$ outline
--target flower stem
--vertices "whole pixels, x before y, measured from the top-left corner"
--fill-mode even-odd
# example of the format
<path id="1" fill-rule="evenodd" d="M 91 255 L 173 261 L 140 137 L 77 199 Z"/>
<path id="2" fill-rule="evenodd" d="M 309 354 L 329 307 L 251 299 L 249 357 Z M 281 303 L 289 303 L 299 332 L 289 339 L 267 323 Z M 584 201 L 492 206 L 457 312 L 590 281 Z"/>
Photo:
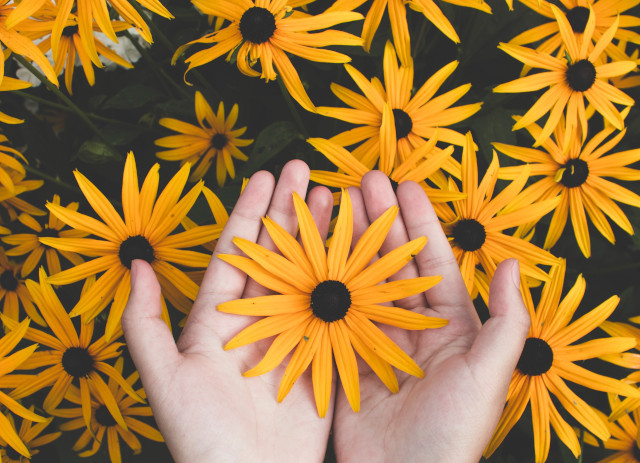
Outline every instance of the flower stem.
<path id="1" fill-rule="evenodd" d="M 51 82 L 37 69 L 23 57 L 17 54 L 14 54 L 14 58 L 33 74 L 50 90 L 72 110 L 76 115 L 82 119 L 85 123 L 107 146 L 112 147 L 111 143 L 93 123 L 85 112 L 81 109 L 68 97 Z"/>
<path id="2" fill-rule="evenodd" d="M 300 131 L 305 138 L 309 138 L 309 134 L 305 127 L 301 117 L 299 113 L 295 103 L 290 95 L 287 90 L 281 78 L 278 78 L 277 81 L 284 99 L 294 120 Z"/>
<path id="3" fill-rule="evenodd" d="M 26 171 L 35 175 L 41 178 L 62 188 L 66 189 L 80 195 L 84 194 L 79 188 L 50 175 L 28 165 L 23 165 Z"/>

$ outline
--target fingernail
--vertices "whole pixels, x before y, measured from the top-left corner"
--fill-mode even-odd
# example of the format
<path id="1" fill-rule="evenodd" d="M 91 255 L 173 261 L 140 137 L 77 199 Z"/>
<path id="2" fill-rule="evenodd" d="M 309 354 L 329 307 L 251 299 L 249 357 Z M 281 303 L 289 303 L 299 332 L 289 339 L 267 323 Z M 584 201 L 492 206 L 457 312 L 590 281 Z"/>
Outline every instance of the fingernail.
<path id="1" fill-rule="evenodd" d="M 520 271 L 519 261 L 516 259 L 512 259 L 515 261 L 513 262 L 511 271 L 512 273 L 512 280 L 516 288 L 520 289 L 520 284 L 521 280 Z"/>

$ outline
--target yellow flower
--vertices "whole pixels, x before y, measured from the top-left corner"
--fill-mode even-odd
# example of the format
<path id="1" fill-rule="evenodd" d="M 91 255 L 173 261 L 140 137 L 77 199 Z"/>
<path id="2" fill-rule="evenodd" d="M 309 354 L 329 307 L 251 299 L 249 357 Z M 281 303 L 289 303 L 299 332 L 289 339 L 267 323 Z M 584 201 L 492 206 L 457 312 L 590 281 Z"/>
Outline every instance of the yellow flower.
<path id="1" fill-rule="evenodd" d="M 40 242 L 57 249 L 74 252 L 96 258 L 47 278 L 49 282 L 56 285 L 69 284 L 103 272 L 94 285 L 85 292 L 71 312 L 71 316 L 86 314 L 88 320 L 94 319 L 113 299 L 105 329 L 105 335 L 109 340 L 120 326 L 120 320 L 130 292 L 130 267 L 133 259 L 143 259 L 150 263 L 158 275 L 164 278 L 163 292 L 178 291 L 189 299 L 194 301 L 199 287 L 173 264 L 195 268 L 206 268 L 211 255 L 184 249 L 207 242 L 219 235 L 222 227 L 215 225 L 207 225 L 171 235 L 189 211 L 202 189 L 202 182 L 198 183 L 180 200 L 181 194 L 189 174 L 189 164 L 185 164 L 156 199 L 159 179 L 157 163 L 151 168 L 140 190 L 133 152 L 129 153 L 125 164 L 122 190 L 123 220 L 111 203 L 91 182 L 78 171 L 74 172 L 79 185 L 89 203 L 103 222 L 50 202 L 47 207 L 59 219 L 73 228 L 95 235 L 100 239 L 84 238 L 40 238 Z M 168 323 L 168 315 L 164 307 L 163 315 Z M 177 307 L 187 313 L 190 307 Z"/>
<path id="2" fill-rule="evenodd" d="M 79 16 L 73 13 L 68 14 L 66 24 L 59 37 L 57 47 L 53 48 L 53 36 L 52 25 L 61 14 L 62 4 L 55 4 L 46 3 L 38 13 L 38 21 L 32 21 L 22 27 L 34 33 L 39 38 L 46 37 L 37 45 L 43 53 L 52 52 L 54 64 L 54 70 L 57 76 L 65 69 L 65 85 L 68 92 L 72 95 L 72 84 L 76 61 L 78 57 L 89 85 L 93 86 L 95 82 L 95 74 L 93 66 L 100 68 L 104 66 L 99 57 L 100 55 L 115 63 L 127 68 L 132 68 L 133 65 L 103 44 L 92 32 L 100 30 L 98 23 L 93 23 L 93 27 L 88 31 L 85 37 L 79 28 L 80 23 Z M 111 27 L 116 33 L 132 28 L 129 23 L 122 21 L 111 21 Z"/>
<path id="3" fill-rule="evenodd" d="M 71 419 L 59 426 L 62 431 L 71 431 L 85 427 L 82 434 L 73 447 L 73 451 L 80 451 L 92 442 L 92 447 L 79 453 L 81 457 L 93 456 L 100 448 L 102 442 L 106 440 L 111 463 L 121 463 L 120 444 L 120 438 L 137 454 L 141 452 L 141 444 L 134 432 L 154 441 L 163 442 L 163 437 L 156 429 L 136 418 L 140 416 L 152 416 L 151 408 L 147 406 L 135 406 L 136 403 L 121 386 L 121 384 L 110 378 L 108 382 L 108 388 L 115 401 L 118 410 L 126 426 L 122 426 L 121 421 L 115 418 L 99 390 L 90 383 L 91 401 L 91 416 L 90 427 L 86 423 L 83 417 L 83 408 L 59 408 L 51 412 L 54 416 Z M 76 404 L 84 403 L 78 391 L 72 389 L 67 399 Z M 125 379 L 128 387 L 132 389 L 139 377 L 138 372 L 135 371 Z M 122 375 L 123 359 L 119 358 L 115 365 L 115 371 Z M 140 396 L 144 396 L 144 392 L 142 388 L 136 391 Z"/>
<path id="4" fill-rule="evenodd" d="M 181 166 L 188 162 L 195 166 L 189 180 L 193 182 L 199 180 L 206 174 L 214 160 L 216 161 L 216 175 L 218 184 L 223 187 L 228 172 L 231 179 L 235 178 L 234 158 L 245 161 L 249 158 L 237 148 L 250 145 L 254 140 L 238 138 L 245 133 L 246 127 L 233 130 L 238 116 L 238 105 L 234 104 L 226 119 L 223 101 L 219 103 L 217 115 L 212 109 L 201 93 L 197 91 L 195 95 L 195 112 L 200 127 L 171 118 L 161 118 L 159 124 L 182 134 L 160 138 L 155 141 L 155 145 L 171 149 L 155 153 L 159 159 L 174 161 L 181 161 Z"/>
<path id="5" fill-rule="evenodd" d="M 551 280 L 545 284 L 536 310 L 533 305 L 530 290 L 523 284 L 523 297 L 532 321 L 528 337 L 510 384 L 506 406 L 494 435 L 485 452 L 486 459 L 495 451 L 530 403 L 533 426 L 535 457 L 536 463 L 546 461 L 551 438 L 550 427 L 577 458 L 580 454 L 580 443 L 573 429 L 560 414 L 551 398 L 550 393 L 554 395 L 565 410 L 583 426 L 603 441 L 611 436 L 606 420 L 596 414 L 593 409 L 567 386 L 565 380 L 590 389 L 636 397 L 640 397 L 640 392 L 635 388 L 618 380 L 594 373 L 574 363 L 607 354 L 619 353 L 635 347 L 635 338 L 616 337 L 593 339 L 577 345 L 570 345 L 589 333 L 609 317 L 619 302 L 619 297 L 612 296 L 594 309 L 571 323 L 572 318 L 582 299 L 586 286 L 584 278 L 580 275 L 575 284 L 561 301 L 566 264 L 564 260 L 550 271 Z"/>
<path id="6" fill-rule="evenodd" d="M 44 446 L 56 440 L 63 433 L 57 432 L 42 434 L 52 421 L 54 417 L 50 417 L 45 420 L 34 425 L 34 422 L 23 418 L 21 424 L 18 435 L 25 445 L 32 456 L 39 453 L 38 447 Z M 0 438 L 0 460 L 4 463 L 29 463 L 31 459 L 20 454 Z M 10 415 L 5 416 L 15 429 L 14 418 Z M 32 405 L 29 409 L 32 413 L 34 409 Z"/>
<path id="7" fill-rule="evenodd" d="M 636 26 L 640 23 L 637 17 L 620 14 L 636 6 L 635 1 L 623 1 L 609 2 L 605 0 L 564 0 L 561 5 L 572 32 L 578 37 L 585 32 L 591 9 L 595 18 L 595 28 L 591 39 L 596 42 L 600 39 L 611 25 L 620 17 L 620 26 L 616 31 L 613 38 L 619 40 L 624 40 L 634 36 L 635 32 L 626 28 Z M 543 41 L 535 49 L 540 52 L 563 56 L 566 49 L 559 26 L 551 7 L 551 3 L 546 0 L 519 0 L 526 6 L 544 17 L 551 19 L 551 21 L 537 26 L 514 37 L 509 43 L 520 45 L 526 45 Z M 603 52 L 614 61 L 620 61 L 630 59 L 623 51 L 612 44 L 608 44 Z"/>
<path id="8" fill-rule="evenodd" d="M 527 163 L 533 176 L 545 176 L 528 187 L 508 206 L 508 210 L 514 210 L 522 205 L 559 196 L 560 204 L 554 211 L 544 245 L 545 250 L 553 247 L 563 233 L 568 217 L 570 217 L 577 243 L 585 257 L 589 257 L 591 253 L 590 239 L 587 222 L 587 216 L 605 238 L 614 244 L 615 236 L 606 215 L 629 234 L 634 234 L 633 228 L 625 214 L 615 201 L 640 207 L 640 196 L 602 177 L 629 181 L 640 180 L 640 171 L 625 166 L 640 160 L 640 148 L 607 155 L 625 135 L 626 129 L 607 140 L 616 130 L 610 126 L 591 137 L 585 144 L 579 142 L 576 128 L 565 146 L 564 128 L 562 122 L 556 127 L 553 138 L 549 137 L 541 144 L 544 150 L 494 143 L 495 148 L 506 155 Z M 514 179 L 522 170 L 524 166 L 502 167 L 497 175 L 503 179 Z M 534 138 L 538 138 L 541 129 L 536 123 L 525 127 Z M 529 224 L 525 229 L 530 229 L 533 224 Z"/>
<path id="9" fill-rule="evenodd" d="M 74 265 L 79 265 L 85 261 L 77 253 L 61 250 L 57 251 L 53 248 L 42 244 L 39 240 L 40 237 L 54 237 L 77 238 L 88 236 L 86 232 L 75 230 L 62 230 L 66 225 L 50 213 L 47 223 L 44 227 L 30 215 L 21 212 L 18 219 L 21 223 L 34 231 L 36 233 L 24 233 L 14 234 L 1 238 L 4 243 L 15 246 L 6 252 L 6 256 L 20 256 L 29 254 L 23 263 L 20 274 L 22 278 L 27 276 L 38 266 L 44 254 L 47 264 L 47 270 L 50 275 L 61 271 L 60 259 L 58 253 Z M 78 208 L 78 202 L 73 202 L 66 206 L 75 212 Z M 53 198 L 52 204 L 60 205 L 60 198 L 56 193 Z"/>
<path id="10" fill-rule="evenodd" d="M 438 89 L 457 67 L 458 62 L 454 61 L 445 66 L 428 79 L 412 97 L 411 90 L 414 84 L 413 64 L 399 66 L 392 43 L 387 42 L 384 54 L 384 85 L 375 76 L 371 81 L 350 65 L 344 66 L 364 95 L 359 94 L 335 83 L 331 84 L 332 92 L 351 108 L 317 107 L 317 113 L 360 126 L 333 137 L 331 141 L 342 146 L 349 146 L 362 143 L 351 153 L 370 169 L 378 162 L 380 171 L 389 172 L 410 156 L 411 152 L 435 136 L 437 130 L 439 141 L 460 146 L 464 145 L 464 135 L 445 127 L 460 122 L 476 113 L 481 108 L 481 103 L 450 107 L 467 93 L 472 85 L 466 84 L 433 98 Z M 449 170 L 454 169 L 454 159 L 447 160 Z"/>
<path id="11" fill-rule="evenodd" d="M 218 257 L 243 271 L 260 284 L 279 294 L 225 302 L 216 308 L 222 312 L 265 317 L 241 331 L 224 346 L 225 350 L 235 348 L 272 336 L 277 336 L 262 360 L 243 376 L 254 376 L 263 374 L 278 366 L 291 350 L 295 349 L 281 381 L 277 400 L 282 401 L 301 374 L 312 363 L 313 387 L 318 414 L 323 418 L 328 409 L 332 387 L 332 374 L 334 357 L 343 388 L 353 410 L 358 411 L 360 407 L 358 370 L 354 348 L 393 393 L 398 391 L 398 382 L 391 366 L 417 377 L 425 376 L 421 368 L 371 321 L 378 322 L 406 329 L 419 330 L 444 326 L 448 320 L 431 317 L 397 307 L 380 305 L 424 291 L 438 283 L 442 277 L 423 277 L 378 284 L 395 273 L 423 248 L 428 238 L 421 237 L 391 251 L 372 264 L 368 265 L 381 246 L 397 214 L 398 207 L 390 208 L 369 227 L 354 247 L 350 256 L 353 228 L 353 216 L 349 194 L 344 190 L 335 230 L 327 252 L 308 208 L 301 197 L 294 192 L 294 204 L 300 228 L 301 245 L 279 225 L 267 217 L 262 220 L 282 256 L 247 240 L 236 238 L 232 241 L 249 257 L 222 254 Z"/>
<path id="12" fill-rule="evenodd" d="M 460 39 L 453 26 L 433 0 L 415 0 L 408 2 L 400 0 L 373 0 L 365 19 L 362 35 L 365 50 L 369 51 L 374 36 L 382 19 L 385 9 L 387 9 L 391 25 L 393 40 L 402 63 L 408 65 L 411 61 L 410 35 L 406 15 L 406 6 L 421 13 L 444 34 L 455 43 L 459 43 Z M 491 14 L 491 7 L 483 0 L 443 0 L 449 3 L 461 6 L 477 9 Z M 363 4 L 367 0 L 337 0 L 327 11 L 353 10 Z"/>
<path id="13" fill-rule="evenodd" d="M 591 42 L 595 27 L 595 15 L 590 13 L 581 41 L 577 39 L 565 15 L 555 5 L 550 6 L 556 18 L 566 51 L 565 58 L 559 58 L 524 47 L 503 42 L 498 47 L 524 64 L 546 70 L 502 84 L 494 88 L 494 92 L 506 92 L 515 93 L 536 91 L 546 87 L 550 87 L 512 128 L 516 130 L 530 125 L 550 112 L 542 131 L 537 135 L 534 147 L 538 146 L 551 135 L 566 109 L 566 136 L 572 133 L 574 127 L 579 124 L 583 142 L 588 131 L 588 120 L 584 102 L 585 98 L 606 120 L 619 130 L 624 129 L 624 119 L 613 103 L 628 106 L 634 105 L 634 100 L 607 82 L 609 78 L 624 75 L 637 67 L 634 61 L 619 61 L 598 65 L 602 52 L 610 44 L 620 22 L 618 17 L 600 38 L 594 47 Z M 565 139 L 563 144 L 567 146 L 569 140 Z"/>
<path id="14" fill-rule="evenodd" d="M 409 180 L 419 183 L 427 194 L 431 202 L 441 202 L 465 198 L 464 193 L 448 191 L 446 178 L 439 169 L 446 163 L 455 166 L 455 175 L 460 177 L 460 165 L 450 157 L 454 148 L 450 146 L 443 150 L 435 146 L 437 142 L 437 137 L 433 137 L 430 141 L 413 150 L 409 157 L 390 172 L 383 172 L 396 184 Z M 311 138 L 306 140 L 339 168 L 340 172 L 332 172 L 317 170 L 312 170 L 310 180 L 320 184 L 332 187 L 346 188 L 351 186 L 360 187 L 361 181 L 364 175 L 371 170 L 344 148 L 329 140 L 317 138 Z M 434 176 L 438 188 L 429 187 L 426 182 L 427 178 L 434 181 Z"/>
<path id="15" fill-rule="evenodd" d="M 98 45 L 93 35 L 94 26 L 114 42 L 118 42 L 116 33 L 119 29 L 118 22 L 113 22 L 109 16 L 108 3 L 125 22 L 136 28 L 143 38 L 149 43 L 153 42 L 148 25 L 135 7 L 125 0 L 98 0 L 94 2 L 67 0 L 61 1 L 55 6 L 50 2 L 45 2 L 41 0 L 21 0 L 6 20 L 7 27 L 12 29 L 15 25 L 18 29 L 24 27 L 23 22 L 31 16 L 37 16 L 43 6 L 47 9 L 57 8 L 58 10 L 52 23 L 48 20 L 51 33 L 51 49 L 54 57 L 66 54 L 58 49 L 64 46 L 65 28 L 77 26 L 78 30 L 78 36 L 82 43 L 82 47 L 75 43 L 77 49 L 81 48 L 86 52 L 93 63 L 99 66 Z M 165 18 L 173 18 L 170 12 L 157 0 L 137 0 L 140 5 Z M 53 73 L 53 79 L 47 75 L 51 81 L 57 82 Z M 51 68 L 47 61 L 47 67 Z"/>
<path id="16" fill-rule="evenodd" d="M 478 170 L 473 140 L 470 131 L 466 137 L 467 141 L 463 149 L 462 162 L 462 191 L 467 196 L 463 199 L 453 201 L 453 209 L 444 203 L 435 203 L 434 208 L 443 222 L 443 228 L 450 241 L 464 280 L 470 295 L 475 295 L 477 290 L 486 299 L 485 284 L 478 285 L 476 267 L 479 263 L 488 277 L 492 278 L 498 264 L 509 257 L 518 256 L 523 275 L 538 280 L 548 280 L 547 274 L 536 265 L 555 265 L 558 260 L 554 256 L 521 238 L 504 234 L 504 230 L 537 220 L 556 206 L 559 200 L 553 199 L 524 207 L 509 213 L 500 213 L 520 193 L 528 178 L 529 172 L 526 167 L 512 183 L 492 198 L 500 162 L 494 150 L 492 163 L 478 186 Z M 459 191 L 454 181 L 450 179 L 450 191 Z"/>
<path id="17" fill-rule="evenodd" d="M 344 63 L 351 60 L 347 55 L 333 51 L 319 48 L 324 46 L 347 45 L 356 46 L 362 44 L 362 39 L 342 31 L 330 30 L 314 33 L 309 32 L 327 28 L 342 23 L 362 19 L 362 14 L 351 12 L 331 12 L 310 16 L 294 10 L 287 0 L 218 0 L 214 2 L 203 0 L 192 0 L 193 4 L 205 14 L 212 15 L 228 20 L 231 24 L 217 31 L 179 47 L 173 58 L 173 63 L 189 47 L 194 44 L 216 44 L 209 48 L 199 51 L 185 60 L 188 65 L 187 72 L 193 68 L 207 63 L 225 54 L 234 55 L 239 70 L 244 74 L 255 77 L 260 76 L 267 81 L 275 80 L 278 74 L 291 96 L 304 108 L 309 111 L 315 111 L 315 107 L 309 98 L 297 72 L 287 55 L 289 53 L 311 61 L 335 63 Z M 256 71 L 253 67 L 259 60 L 261 72 Z"/>
<path id="18" fill-rule="evenodd" d="M 607 423 L 607 426 L 611 434 L 611 438 L 602 442 L 589 433 L 585 433 L 584 438 L 584 442 L 589 445 L 603 448 L 617 451 L 606 458 L 598 461 L 598 463 L 635 463 L 640 462 L 640 448 L 638 445 L 638 423 L 640 423 L 640 410 L 636 409 L 628 415 L 626 413 L 617 419 L 617 424 L 608 420 L 606 415 L 598 410 L 594 410 L 596 414 Z M 609 393 L 608 396 L 610 408 L 613 410 L 620 407 L 622 403 L 617 395 Z"/>
<path id="19" fill-rule="evenodd" d="M 11 396 L 18 399 L 26 397 L 46 387 L 51 387 L 42 405 L 43 409 L 50 413 L 60 404 L 74 382 L 79 384 L 82 401 L 83 416 L 88 426 L 90 415 L 89 387 L 95 387 L 118 423 L 125 425 L 112 393 L 99 373 L 107 375 L 123 387 L 129 396 L 140 402 L 144 401 L 125 380 L 120 373 L 105 361 L 119 356 L 123 343 L 110 342 L 103 336 L 92 342 L 94 330 L 94 323 L 83 318 L 79 335 L 66 311 L 52 287 L 46 280 L 46 273 L 40 268 L 40 282 L 27 281 L 28 289 L 53 335 L 31 328 L 27 328 L 23 338 L 37 342 L 49 348 L 32 354 L 22 367 L 27 369 L 47 367 L 36 376 L 28 379 L 15 389 Z M 2 320 L 7 328 L 13 332 L 19 328 L 19 323 L 3 315 Z M 114 336 L 119 337 L 123 334 L 119 329 Z"/>
<path id="20" fill-rule="evenodd" d="M 0 248 L 0 300 L 4 300 L 2 309 L 2 313 L 6 316 L 17 321 L 21 319 L 20 308 L 21 304 L 29 318 L 41 325 L 46 326 L 45 322 L 39 315 L 33 305 L 33 300 L 27 288 L 23 279 L 18 278 L 22 265 L 9 260 L 7 258 L 4 250 Z"/>

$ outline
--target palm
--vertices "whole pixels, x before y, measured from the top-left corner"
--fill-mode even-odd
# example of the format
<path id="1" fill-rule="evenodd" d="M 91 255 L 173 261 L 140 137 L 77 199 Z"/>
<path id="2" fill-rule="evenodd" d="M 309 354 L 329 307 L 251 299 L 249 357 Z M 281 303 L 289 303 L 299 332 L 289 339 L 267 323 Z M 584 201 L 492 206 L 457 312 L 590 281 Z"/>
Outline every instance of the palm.
<path id="1" fill-rule="evenodd" d="M 484 338 L 472 349 L 482 327 L 458 271 L 457 265 L 432 209 L 418 214 L 419 200 L 415 201 L 417 185 L 399 187 L 397 197 L 404 217 L 390 233 L 380 253 L 385 253 L 419 234 L 428 235 L 429 243 L 416 258 L 417 264 L 405 266 L 393 279 L 438 274 L 444 275 L 443 281 L 424 295 L 396 302 L 396 305 L 432 316 L 447 318 L 450 324 L 440 329 L 410 332 L 395 328 L 383 328 L 388 335 L 421 366 L 425 373 L 424 380 L 399 372 L 400 391 L 393 395 L 364 363 L 360 363 L 361 413 L 353 414 L 343 392 L 338 393 L 334 421 L 334 441 L 338 460 L 343 462 L 356 461 L 478 461 L 501 413 L 509 377 L 519 353 L 518 349 L 511 353 L 505 374 L 487 378 L 484 366 L 473 356 L 482 353 Z M 372 174 L 363 182 L 359 211 L 354 200 L 354 215 L 359 213 L 360 218 L 354 221 L 364 226 L 397 200 L 384 175 Z M 526 312 L 519 323 L 520 351 L 526 330 Z M 504 286 L 504 268 L 497 272 L 498 284 Z"/>
<path id="2" fill-rule="evenodd" d="M 280 405 L 276 400 L 278 387 L 285 367 L 280 367 L 260 377 L 246 378 L 241 374 L 258 363 L 268 349 L 268 342 L 260 342 L 226 352 L 221 348 L 229 339 L 251 323 L 251 318 L 225 314 L 214 309 L 217 305 L 227 300 L 265 295 L 267 291 L 252 281 L 248 281 L 242 272 L 213 257 L 186 325 L 176 346 L 172 347 L 169 332 L 158 319 L 155 334 L 150 327 L 144 332 L 129 310 L 125 311 L 123 325 L 129 346 L 139 371 L 157 422 L 176 461 L 322 461 L 332 420 L 319 418 L 313 400 L 313 391 L 310 378 L 302 377 Z M 253 178 L 239 202 L 218 242 L 215 254 L 239 253 L 230 240 L 237 235 L 249 239 L 267 247 L 274 247 L 267 235 L 261 228 L 261 217 L 268 215 L 293 234 L 297 227 L 292 201 L 292 190 L 305 195 L 308 179 L 308 168 L 299 162 L 294 162 L 284 169 L 280 180 L 274 191 L 272 177 L 263 173 Z M 328 231 L 332 199 L 327 189 L 313 191 L 308 201 L 321 230 Z M 136 302 L 134 292 L 129 305 L 154 305 L 159 313 L 159 300 L 150 302 L 148 294 L 157 294 L 156 282 L 150 267 L 136 260 L 137 275 L 147 287 L 138 290 L 144 300 Z M 163 339 L 148 340 L 146 345 L 138 347 L 142 337 L 149 339 L 154 334 Z M 162 354 L 153 350 L 166 349 Z"/>

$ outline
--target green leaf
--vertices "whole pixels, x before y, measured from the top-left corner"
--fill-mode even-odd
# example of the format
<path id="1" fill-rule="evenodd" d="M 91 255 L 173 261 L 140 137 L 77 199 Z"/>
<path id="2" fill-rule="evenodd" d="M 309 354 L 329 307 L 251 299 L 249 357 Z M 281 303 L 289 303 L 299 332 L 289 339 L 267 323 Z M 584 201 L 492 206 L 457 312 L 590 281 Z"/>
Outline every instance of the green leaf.
<path id="1" fill-rule="evenodd" d="M 103 105 L 103 109 L 133 109 L 140 108 L 146 105 L 163 99 L 164 95 L 158 89 L 142 85 L 131 85 L 133 86 L 126 87 L 117 92 L 114 96 L 108 99 Z"/>
<path id="2" fill-rule="evenodd" d="M 472 124 L 472 130 L 474 138 L 479 150 L 478 157 L 483 157 L 487 163 L 491 163 L 493 148 L 491 143 L 498 142 L 508 144 L 517 145 L 517 140 L 515 135 L 511 128 L 513 123 L 512 115 L 513 111 L 497 107 L 492 110 L 487 112 L 480 111 Z M 500 165 L 510 165 L 509 157 L 500 155 Z M 512 160 L 511 164 L 520 164 Z"/>
<path id="3" fill-rule="evenodd" d="M 116 151 L 100 141 L 88 140 L 83 143 L 76 154 L 77 159 L 89 164 L 96 164 L 98 165 L 113 161 L 122 162 L 123 158 Z"/>
<path id="4" fill-rule="evenodd" d="M 260 132 L 254 143 L 249 159 L 244 165 L 240 176 L 248 176 L 247 173 L 252 173 L 260 169 L 266 163 L 282 151 L 293 141 L 297 139 L 302 139 L 301 135 L 296 129 L 293 123 L 286 121 L 277 121 L 268 126 Z"/>
<path id="5" fill-rule="evenodd" d="M 140 131 L 133 128 L 123 127 L 109 124 L 101 128 L 101 130 L 106 139 L 110 141 L 112 144 L 117 146 L 130 145 L 132 141 L 136 139 L 140 132 Z"/>

